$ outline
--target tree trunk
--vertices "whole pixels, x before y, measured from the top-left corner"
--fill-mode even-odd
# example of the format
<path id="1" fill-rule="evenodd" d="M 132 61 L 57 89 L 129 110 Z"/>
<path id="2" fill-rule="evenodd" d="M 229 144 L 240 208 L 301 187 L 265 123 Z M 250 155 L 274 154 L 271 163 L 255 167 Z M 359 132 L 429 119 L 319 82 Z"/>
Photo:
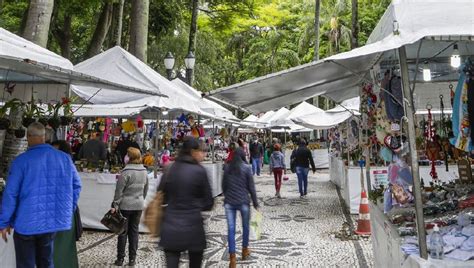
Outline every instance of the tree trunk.
<path id="1" fill-rule="evenodd" d="M 72 23 L 72 16 L 70 15 L 66 15 L 64 19 L 64 24 L 62 29 L 58 27 L 55 27 L 52 32 L 54 37 L 56 38 L 61 49 L 61 55 L 66 58 L 70 60 L 71 52 L 71 41 L 72 37 L 71 33 Z"/>
<path id="2" fill-rule="evenodd" d="M 111 23 L 112 15 L 112 10 L 113 4 L 109 1 L 105 1 L 100 17 L 95 30 L 87 51 L 86 56 L 88 58 L 92 57 L 100 53 L 103 44 L 108 32 Z"/>
<path id="3" fill-rule="evenodd" d="M 51 20 L 54 4 L 54 0 L 30 0 L 26 22 L 25 27 L 23 33 L 24 38 L 33 42 L 43 47 L 46 47 L 48 41 L 48 37 Z"/>
<path id="4" fill-rule="evenodd" d="M 358 47 L 359 46 L 358 39 L 359 32 L 358 19 L 358 0 L 351 0 L 352 2 L 352 27 L 351 48 L 353 49 Z"/>
<path id="5" fill-rule="evenodd" d="M 118 2 L 114 3 L 113 8 L 113 31 L 111 47 L 117 46 L 121 46 L 121 43 L 123 19 L 124 4 L 125 0 L 119 0 Z"/>
<path id="6" fill-rule="evenodd" d="M 149 0 L 142 0 L 138 1 L 132 1 L 130 33 L 129 52 L 144 62 L 148 61 L 147 60 L 147 46 L 148 32 L 149 10 Z"/>
<path id="7" fill-rule="evenodd" d="M 192 5 L 192 14 L 190 31 L 189 36 L 189 41 L 188 52 L 190 51 L 195 52 L 195 48 L 197 29 L 198 7 L 198 0 L 193 0 Z"/>
<path id="8" fill-rule="evenodd" d="M 319 59 L 319 54 L 320 40 L 319 36 L 320 28 L 320 10 L 321 0 L 315 0 L 315 38 L 314 57 L 314 61 L 320 60 Z"/>

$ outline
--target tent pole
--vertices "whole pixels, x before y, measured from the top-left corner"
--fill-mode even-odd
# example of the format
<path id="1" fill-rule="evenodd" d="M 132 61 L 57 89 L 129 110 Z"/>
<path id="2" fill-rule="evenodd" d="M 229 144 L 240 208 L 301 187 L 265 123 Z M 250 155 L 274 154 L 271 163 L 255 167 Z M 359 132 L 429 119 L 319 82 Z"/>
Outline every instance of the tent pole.
<path id="1" fill-rule="evenodd" d="M 154 177 L 157 178 L 158 169 L 159 149 L 160 145 L 159 147 L 160 137 L 159 139 L 160 132 L 160 128 L 161 112 L 162 114 L 161 109 L 158 109 L 158 113 L 156 123 L 155 147 L 155 150 Z"/>
<path id="2" fill-rule="evenodd" d="M 212 163 L 215 163 L 215 142 L 214 140 L 216 135 L 215 134 L 215 122 L 216 121 L 212 120 L 212 135 L 213 135 L 211 139 L 212 141 L 211 153 L 212 155 Z"/>
<path id="3" fill-rule="evenodd" d="M 428 258 L 426 238 L 425 225 L 423 211 L 423 209 L 419 171 L 418 158 L 416 148 L 415 138 L 416 134 L 415 129 L 415 122 L 413 102 L 413 97 L 409 85 L 409 77 L 407 61 L 406 48 L 404 46 L 398 49 L 399 58 L 401 70 L 401 76 L 403 92 L 406 103 L 405 107 L 406 109 L 406 116 L 408 120 L 408 134 L 411 163 L 411 168 L 413 176 L 413 190 L 415 201 L 415 207 L 417 228 L 420 251 L 420 256 L 424 259 Z"/>

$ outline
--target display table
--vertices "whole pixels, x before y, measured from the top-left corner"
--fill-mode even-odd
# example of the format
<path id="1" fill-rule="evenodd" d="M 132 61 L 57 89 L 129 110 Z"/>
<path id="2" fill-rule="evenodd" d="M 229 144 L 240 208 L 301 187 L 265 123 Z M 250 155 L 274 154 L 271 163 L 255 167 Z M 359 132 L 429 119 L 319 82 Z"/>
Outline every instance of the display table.
<path id="1" fill-rule="evenodd" d="M 319 149 L 315 150 L 311 150 L 316 169 L 324 169 L 329 168 L 329 156 L 328 149 Z M 292 150 L 286 150 L 284 151 L 285 159 L 285 163 L 288 170 L 290 167 L 290 162 L 291 158 Z"/>
<path id="2" fill-rule="evenodd" d="M 106 230 L 105 226 L 104 226 L 99 222 L 105 214 L 110 208 L 112 203 L 115 191 L 115 186 L 118 174 L 98 173 L 87 173 L 81 172 L 80 175 L 82 182 L 82 189 L 79 201 L 79 206 L 81 213 L 81 218 L 84 228 L 88 228 Z M 223 169 L 222 162 L 213 163 L 209 162 L 203 162 L 202 164 L 208 173 L 211 188 L 214 197 L 222 193 L 222 183 Z M 148 175 L 149 181 L 149 187 L 145 202 L 146 207 L 154 197 L 161 178 L 161 174 L 155 179 L 152 172 Z M 140 232 L 148 232 L 142 221 L 139 228 Z"/>
<path id="3" fill-rule="evenodd" d="M 401 267 L 406 268 L 452 268 L 450 267 L 463 268 L 474 267 L 474 260 L 464 262 L 450 259 L 438 260 L 431 259 L 425 260 L 416 255 L 407 256 L 402 252 L 401 247 L 403 243 L 403 238 L 399 236 L 397 228 L 393 225 L 392 225 L 387 216 L 383 214 L 382 208 L 371 202 L 369 202 L 371 223 L 374 263 L 374 267 L 378 267 L 397 268 Z"/>
<path id="4" fill-rule="evenodd" d="M 212 191 L 213 197 L 215 197 L 223 193 L 222 189 L 223 169 L 223 162 L 218 162 L 214 163 L 210 162 L 204 162 L 202 163 L 201 163 L 205 168 L 208 174 Z"/>
<path id="5" fill-rule="evenodd" d="M 359 210 L 361 190 L 360 177 L 360 167 L 344 167 L 344 161 L 334 157 L 330 157 L 331 161 L 330 178 L 335 184 L 341 188 L 342 196 L 350 210 L 350 214 L 358 214 Z M 441 181 L 446 182 L 457 179 L 458 177 L 458 170 L 456 165 L 450 165 L 447 173 L 444 166 L 438 166 L 437 169 L 438 176 Z M 387 180 L 387 167 L 370 167 L 371 187 L 375 185 L 380 184 L 381 180 Z M 426 166 L 419 166 L 420 178 L 424 179 L 425 186 L 429 186 L 431 179 L 430 172 L 432 167 Z M 367 188 L 366 181 L 366 171 L 364 167 L 363 173 L 365 190 Z"/>
<path id="6" fill-rule="evenodd" d="M 114 195 L 117 174 L 93 173 L 82 173 L 81 171 L 80 175 L 82 183 L 82 188 L 79 201 L 79 205 L 82 223 L 84 228 L 90 228 L 94 229 L 107 230 L 106 227 L 101 224 L 100 221 L 107 211 L 110 210 Z M 161 177 L 161 173 L 156 180 L 151 172 L 148 176 L 149 180 L 149 187 L 145 202 L 145 207 L 154 197 Z M 140 232 L 146 232 L 147 228 L 141 223 L 139 228 Z"/>
<path id="7" fill-rule="evenodd" d="M 342 189 L 342 185 L 344 181 L 344 179 L 346 175 L 345 165 L 343 160 L 337 157 L 333 156 L 329 156 L 330 179 L 337 186 Z"/>

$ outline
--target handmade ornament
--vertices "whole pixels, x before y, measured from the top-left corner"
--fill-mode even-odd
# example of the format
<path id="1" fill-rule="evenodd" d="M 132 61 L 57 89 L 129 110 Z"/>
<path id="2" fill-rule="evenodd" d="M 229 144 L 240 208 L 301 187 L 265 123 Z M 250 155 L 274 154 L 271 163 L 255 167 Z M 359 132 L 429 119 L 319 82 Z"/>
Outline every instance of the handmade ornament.
<path id="1" fill-rule="evenodd" d="M 431 105 L 427 105 L 428 117 L 426 125 L 425 133 L 426 143 L 426 151 L 428 158 L 431 162 L 431 167 L 430 176 L 431 176 L 433 180 L 437 180 L 438 176 L 436 170 L 435 161 L 440 158 L 439 157 L 439 146 L 437 146 L 435 139 L 435 134 L 436 132 L 435 127 L 433 121 L 432 123 Z"/>
<path id="2" fill-rule="evenodd" d="M 136 129 L 135 126 L 134 122 L 130 120 L 128 120 L 123 123 L 122 124 L 121 126 L 124 132 L 127 133 L 131 133 L 135 132 Z"/>
<path id="3" fill-rule="evenodd" d="M 453 108 L 452 124 L 453 132 L 455 137 L 451 139 L 451 143 L 460 150 L 467 152 L 474 150 L 472 135 L 474 135 L 472 132 L 471 120 L 474 121 L 474 104 L 469 105 L 469 100 L 474 98 L 474 83 L 473 79 L 474 73 L 474 68 L 470 60 L 467 60 L 459 79 L 455 94 Z"/>

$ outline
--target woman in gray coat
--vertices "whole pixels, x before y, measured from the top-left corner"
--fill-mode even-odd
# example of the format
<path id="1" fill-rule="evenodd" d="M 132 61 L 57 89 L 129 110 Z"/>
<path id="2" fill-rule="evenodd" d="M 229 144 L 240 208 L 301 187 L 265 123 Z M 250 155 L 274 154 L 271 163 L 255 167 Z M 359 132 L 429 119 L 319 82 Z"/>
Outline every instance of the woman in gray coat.
<path id="1" fill-rule="evenodd" d="M 124 261 L 127 236 L 129 243 L 129 262 L 128 266 L 134 266 L 136 262 L 136 257 L 138 245 L 139 227 L 140 220 L 148 188 L 148 180 L 146 168 L 143 165 L 140 151 L 133 147 L 131 147 L 126 151 L 130 161 L 122 171 L 117 182 L 114 199 L 111 211 L 115 212 L 118 208 L 122 214 L 128 221 L 127 231 L 124 233 L 118 236 L 117 255 L 117 259 L 114 264 L 117 266 L 122 266 Z"/>

